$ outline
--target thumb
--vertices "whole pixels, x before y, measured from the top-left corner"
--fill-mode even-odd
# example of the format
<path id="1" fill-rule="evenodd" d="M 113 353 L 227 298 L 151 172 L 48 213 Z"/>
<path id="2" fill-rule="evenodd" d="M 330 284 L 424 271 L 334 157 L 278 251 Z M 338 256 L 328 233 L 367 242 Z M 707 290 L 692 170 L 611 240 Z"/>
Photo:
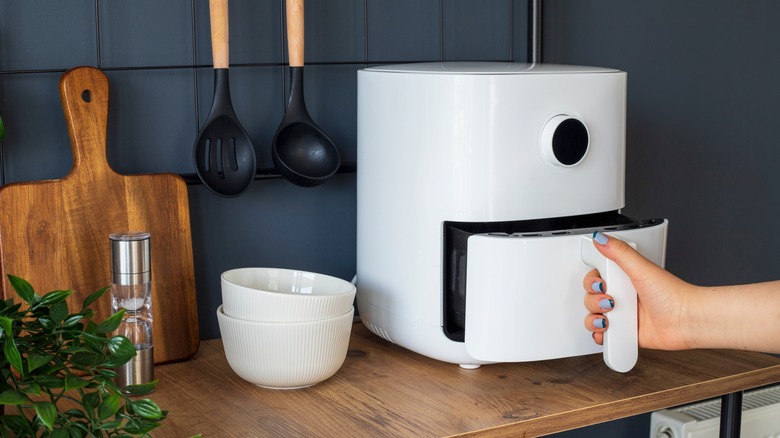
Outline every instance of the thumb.
<path id="1" fill-rule="evenodd" d="M 609 236 L 600 232 L 594 232 L 593 237 L 593 244 L 600 253 L 610 260 L 614 262 L 633 280 L 643 277 L 649 273 L 661 268 L 651 261 L 646 258 L 625 242 L 617 238 Z"/>

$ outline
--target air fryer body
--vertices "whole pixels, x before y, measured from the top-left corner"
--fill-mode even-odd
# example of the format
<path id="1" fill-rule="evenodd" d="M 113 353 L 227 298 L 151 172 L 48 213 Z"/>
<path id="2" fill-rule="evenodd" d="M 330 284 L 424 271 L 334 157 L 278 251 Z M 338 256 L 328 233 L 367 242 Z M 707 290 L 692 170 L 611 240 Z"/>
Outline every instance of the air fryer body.
<path id="1" fill-rule="evenodd" d="M 599 230 L 634 239 L 638 250 L 662 266 L 665 252 L 666 221 L 637 221 L 618 214 L 624 203 L 626 73 L 604 68 L 535 64 L 493 63 L 424 63 L 367 68 L 358 72 L 358 197 L 357 272 L 359 313 L 367 328 L 388 340 L 429 357 L 466 366 L 499 361 L 537 360 L 600 352 L 581 323 L 586 313 L 582 305 L 581 278 L 590 268 L 579 257 L 580 236 Z M 532 302 L 546 296 L 545 302 Z"/>

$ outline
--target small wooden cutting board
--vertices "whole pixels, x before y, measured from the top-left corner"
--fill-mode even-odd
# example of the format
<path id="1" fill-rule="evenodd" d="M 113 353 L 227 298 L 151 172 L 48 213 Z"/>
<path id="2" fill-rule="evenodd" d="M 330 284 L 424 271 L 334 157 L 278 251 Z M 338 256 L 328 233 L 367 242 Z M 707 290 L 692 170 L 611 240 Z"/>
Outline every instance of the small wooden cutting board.
<path id="1" fill-rule="evenodd" d="M 126 231 L 146 231 L 150 233 L 154 352 L 155 364 L 187 359 L 198 350 L 199 336 L 188 196 L 185 182 L 176 174 L 121 175 L 111 170 L 106 159 L 106 139 L 110 82 L 103 72 L 91 67 L 78 67 L 63 74 L 60 81 L 61 98 L 74 153 L 74 164 L 70 173 L 63 179 L 8 184 L 0 188 L 0 270 L 2 297 L 18 299 L 6 276 L 10 274 L 26 279 L 40 295 L 53 290 L 72 289 L 76 292 L 69 298 L 71 310 L 80 309 L 85 297 L 110 283 L 110 253 L 109 234 Z M 96 321 L 101 321 L 112 314 L 110 294 L 108 293 L 92 305 Z"/>

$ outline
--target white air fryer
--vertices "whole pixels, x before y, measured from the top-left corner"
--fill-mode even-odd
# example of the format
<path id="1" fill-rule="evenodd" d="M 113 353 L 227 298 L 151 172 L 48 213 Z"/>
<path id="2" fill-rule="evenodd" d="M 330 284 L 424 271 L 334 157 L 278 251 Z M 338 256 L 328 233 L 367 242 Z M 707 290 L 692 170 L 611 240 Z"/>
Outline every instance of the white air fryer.
<path id="1" fill-rule="evenodd" d="M 636 220 L 619 214 L 624 204 L 626 73 L 614 69 L 544 64 L 488 63 L 422 63 L 373 67 L 358 71 L 357 303 L 362 321 L 370 330 L 385 339 L 426 356 L 472 368 L 487 363 L 543 360 L 603 352 L 608 367 L 624 373 L 632 368 L 637 360 L 636 292 L 623 272 L 596 251 L 590 239 L 596 229 L 630 242 L 640 252 L 659 265 L 664 264 L 667 220 Z M 583 276 L 597 266 L 616 301 L 603 347 L 595 345 L 584 325 Z"/>

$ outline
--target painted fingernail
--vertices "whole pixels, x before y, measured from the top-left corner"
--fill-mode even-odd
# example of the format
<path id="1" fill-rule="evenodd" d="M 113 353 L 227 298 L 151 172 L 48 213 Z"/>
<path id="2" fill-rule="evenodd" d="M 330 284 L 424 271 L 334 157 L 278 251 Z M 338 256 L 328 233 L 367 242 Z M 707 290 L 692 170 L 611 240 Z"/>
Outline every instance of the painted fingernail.
<path id="1" fill-rule="evenodd" d="M 604 298 L 599 301 L 599 307 L 604 310 L 612 309 L 614 306 L 614 301 L 610 299 Z"/>
<path id="2" fill-rule="evenodd" d="M 604 292 L 604 286 L 603 282 L 598 281 L 592 283 L 592 290 L 595 292 Z"/>
<path id="3" fill-rule="evenodd" d="M 594 328 L 602 329 L 606 328 L 606 319 L 604 318 L 598 318 L 593 321 Z"/>
<path id="4" fill-rule="evenodd" d="M 593 240 L 594 240 L 600 245 L 604 245 L 608 242 L 608 238 L 602 233 L 596 230 L 593 234 Z"/>

